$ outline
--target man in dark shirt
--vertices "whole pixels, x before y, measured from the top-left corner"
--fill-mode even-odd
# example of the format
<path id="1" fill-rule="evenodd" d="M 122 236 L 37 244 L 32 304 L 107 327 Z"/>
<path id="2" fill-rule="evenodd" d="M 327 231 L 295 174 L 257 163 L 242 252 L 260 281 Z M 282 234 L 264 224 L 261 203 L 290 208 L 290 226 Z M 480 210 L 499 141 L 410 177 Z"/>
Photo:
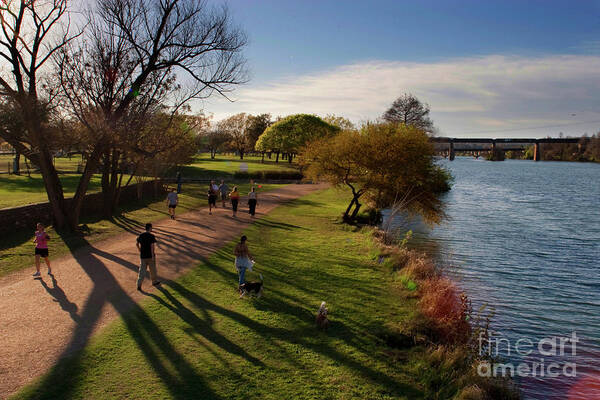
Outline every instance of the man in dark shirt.
<path id="1" fill-rule="evenodd" d="M 155 236 L 151 234 L 152 228 L 152 223 L 147 223 L 145 227 L 146 231 L 138 236 L 136 245 L 140 253 L 141 263 L 138 276 L 137 285 L 137 290 L 141 291 L 141 285 L 145 276 L 147 267 L 149 267 L 151 280 L 153 285 L 155 286 L 161 283 L 157 279 L 156 267 L 155 246 L 156 240 Z"/>

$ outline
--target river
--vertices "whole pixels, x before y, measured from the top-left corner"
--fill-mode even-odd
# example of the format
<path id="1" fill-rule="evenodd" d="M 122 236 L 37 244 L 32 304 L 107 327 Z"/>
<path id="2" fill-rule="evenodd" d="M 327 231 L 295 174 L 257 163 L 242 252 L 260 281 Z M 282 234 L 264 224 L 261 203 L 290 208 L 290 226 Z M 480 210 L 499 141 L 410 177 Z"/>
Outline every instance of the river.
<path id="1" fill-rule="evenodd" d="M 600 399 L 600 164 L 511 160 L 496 163 L 459 156 L 455 161 L 441 161 L 455 176 L 454 188 L 443 196 L 449 220 L 431 229 L 417 222 L 408 225 L 414 232 L 413 245 L 434 250 L 439 262 L 472 299 L 475 310 L 485 304 L 484 314 L 494 309 L 491 327 L 496 336 L 490 341 L 492 352 L 498 351 L 506 367 L 515 367 L 515 379 L 525 399 Z M 491 372 L 482 366 L 481 373 Z"/>

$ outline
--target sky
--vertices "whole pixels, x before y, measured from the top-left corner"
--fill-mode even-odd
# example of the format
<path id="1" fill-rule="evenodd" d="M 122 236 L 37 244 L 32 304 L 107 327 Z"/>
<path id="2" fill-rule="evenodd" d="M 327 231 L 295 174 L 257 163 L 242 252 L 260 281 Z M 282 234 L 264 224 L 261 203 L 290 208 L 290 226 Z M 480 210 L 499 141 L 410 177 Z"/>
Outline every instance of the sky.
<path id="1" fill-rule="evenodd" d="M 298 113 L 335 114 L 359 123 L 379 118 L 396 98 L 405 93 L 411 93 L 430 106 L 432 118 L 440 136 L 459 137 L 533 137 L 591 134 L 600 131 L 600 0 L 541 1 L 481 0 L 476 1 L 384 0 L 357 1 L 327 0 L 228 0 L 227 4 L 234 22 L 245 30 L 250 41 L 244 51 L 250 75 L 250 82 L 236 87 L 230 97 L 233 102 L 216 96 L 194 105 L 195 110 L 201 110 L 219 120 L 239 112 L 255 114 L 269 113 L 274 117 Z"/>

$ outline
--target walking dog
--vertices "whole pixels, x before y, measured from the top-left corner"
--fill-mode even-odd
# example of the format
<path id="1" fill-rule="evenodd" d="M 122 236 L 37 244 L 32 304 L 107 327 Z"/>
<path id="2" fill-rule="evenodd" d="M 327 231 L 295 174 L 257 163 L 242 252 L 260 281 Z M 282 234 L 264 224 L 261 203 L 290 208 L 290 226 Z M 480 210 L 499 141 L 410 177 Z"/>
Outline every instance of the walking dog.
<path id="1" fill-rule="evenodd" d="M 244 297 L 246 294 L 250 294 L 260 298 L 263 292 L 263 278 L 262 274 L 259 274 L 260 278 L 260 282 L 246 282 L 239 286 L 240 292 L 240 297 Z"/>

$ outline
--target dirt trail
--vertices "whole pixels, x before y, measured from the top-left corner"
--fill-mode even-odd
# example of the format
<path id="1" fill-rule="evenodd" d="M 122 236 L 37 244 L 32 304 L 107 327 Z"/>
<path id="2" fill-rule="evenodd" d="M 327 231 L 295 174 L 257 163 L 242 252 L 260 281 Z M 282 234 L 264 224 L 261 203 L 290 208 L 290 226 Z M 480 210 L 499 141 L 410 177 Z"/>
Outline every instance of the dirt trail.
<path id="1" fill-rule="evenodd" d="M 53 366 L 58 359 L 84 347 L 92 335 L 145 297 L 135 289 L 139 257 L 135 244 L 135 238 L 144 228 L 132 220 L 127 232 L 98 243 L 78 249 L 69 256 L 52 261 L 54 277 L 47 275 L 45 266 L 42 261 L 42 279 L 32 279 L 33 267 L 0 279 L 0 336 L 2 343 L 0 347 L 0 398 L 5 398 Z M 231 218 L 231 209 L 216 208 L 210 216 L 206 207 L 180 215 L 175 221 L 164 219 L 153 224 L 158 243 L 157 254 L 157 266 L 160 279 L 173 279 L 195 266 L 199 260 L 209 256 L 235 237 L 252 222 L 243 198 L 237 219 Z M 260 194 L 256 219 L 281 204 L 325 187 L 320 185 L 288 185 L 282 188 Z M 147 278 L 142 289 L 149 292 L 154 290 Z"/>

